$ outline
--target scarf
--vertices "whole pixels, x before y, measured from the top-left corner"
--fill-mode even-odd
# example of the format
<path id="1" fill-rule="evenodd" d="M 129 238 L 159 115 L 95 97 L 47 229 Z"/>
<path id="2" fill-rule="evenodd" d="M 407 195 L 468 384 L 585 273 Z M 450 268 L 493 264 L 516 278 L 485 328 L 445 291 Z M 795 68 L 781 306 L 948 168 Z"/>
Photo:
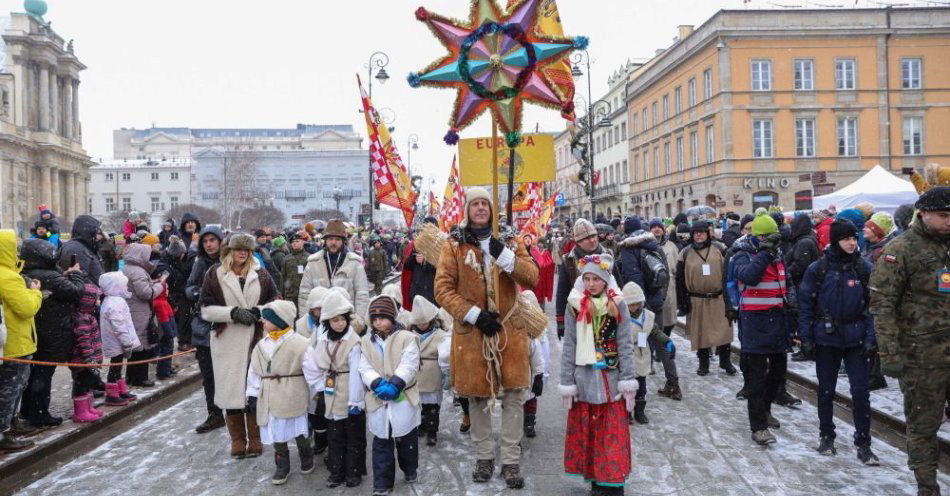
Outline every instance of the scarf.
<path id="1" fill-rule="evenodd" d="M 324 257 L 326 261 L 329 275 L 331 282 L 336 272 L 339 268 L 346 257 L 346 246 L 344 245 L 336 255 L 331 255 L 328 249 L 324 253 Z"/>
<path id="2" fill-rule="evenodd" d="M 581 366 L 595 365 L 599 360 L 596 346 L 603 323 L 608 316 L 609 308 L 608 303 L 619 295 L 613 290 L 610 289 L 598 296 L 591 295 L 589 291 L 584 291 L 583 296 L 580 301 L 580 305 L 577 316 L 575 364 Z"/>
<path id="3" fill-rule="evenodd" d="M 274 341 L 278 341 L 282 336 L 290 332 L 292 328 L 288 327 L 287 328 L 271 331 L 268 332 L 268 337 Z"/>
<path id="4" fill-rule="evenodd" d="M 476 238 L 476 239 L 480 240 L 488 238 L 491 234 L 491 225 L 483 228 L 478 228 L 471 226 L 468 227 L 468 229 Z"/>

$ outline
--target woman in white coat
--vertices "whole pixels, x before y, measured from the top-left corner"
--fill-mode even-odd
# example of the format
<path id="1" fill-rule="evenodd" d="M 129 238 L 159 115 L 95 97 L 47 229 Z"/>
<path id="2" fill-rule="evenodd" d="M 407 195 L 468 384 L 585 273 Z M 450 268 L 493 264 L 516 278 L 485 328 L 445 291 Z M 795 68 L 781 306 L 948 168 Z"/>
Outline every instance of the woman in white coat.
<path id="1" fill-rule="evenodd" d="M 209 269 L 202 286 L 200 299 L 202 318 L 213 325 L 210 342 L 215 384 L 215 404 L 226 412 L 226 423 L 231 439 L 231 456 L 235 458 L 254 457 L 259 456 L 263 450 L 254 411 L 248 411 L 245 393 L 250 351 L 261 337 L 260 318 L 260 307 L 276 299 L 278 294 L 275 284 L 268 273 L 251 254 L 255 246 L 255 239 L 248 234 L 239 233 L 232 235 L 222 251 L 220 262 Z"/>

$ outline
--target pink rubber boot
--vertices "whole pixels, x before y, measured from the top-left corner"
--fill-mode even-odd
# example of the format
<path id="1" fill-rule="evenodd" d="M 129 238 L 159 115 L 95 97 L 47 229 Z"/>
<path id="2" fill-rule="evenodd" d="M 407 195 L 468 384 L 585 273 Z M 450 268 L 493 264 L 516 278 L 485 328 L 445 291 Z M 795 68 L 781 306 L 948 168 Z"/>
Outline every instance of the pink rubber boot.
<path id="1" fill-rule="evenodd" d="M 74 413 L 72 419 L 74 423 L 90 423 L 99 420 L 100 416 L 90 410 L 91 398 L 91 394 L 89 393 L 73 398 L 74 408 Z"/>
<path id="2" fill-rule="evenodd" d="M 100 418 L 104 416 L 105 412 L 96 408 L 94 404 L 96 399 L 92 393 L 88 393 L 87 405 L 90 412 L 96 415 Z"/>
<path id="3" fill-rule="evenodd" d="M 128 401 L 120 396 L 118 384 L 114 383 L 106 383 L 105 387 L 106 392 L 104 404 L 107 406 L 124 406 L 128 404 Z"/>
<path id="4" fill-rule="evenodd" d="M 132 401 L 137 400 L 137 396 L 129 392 L 127 385 L 126 379 L 122 378 L 117 381 L 117 383 L 119 396 L 123 399 L 128 401 Z"/>

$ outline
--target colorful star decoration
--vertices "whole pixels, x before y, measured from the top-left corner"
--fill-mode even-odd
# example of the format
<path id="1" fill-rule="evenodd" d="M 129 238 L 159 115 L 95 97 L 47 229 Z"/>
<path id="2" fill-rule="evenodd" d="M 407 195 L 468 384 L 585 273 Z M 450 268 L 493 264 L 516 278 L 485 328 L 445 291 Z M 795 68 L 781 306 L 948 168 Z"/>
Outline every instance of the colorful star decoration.
<path id="1" fill-rule="evenodd" d="M 411 87 L 426 86 L 459 89 L 445 142 L 451 145 L 458 143 L 458 132 L 469 125 L 488 108 L 502 131 L 510 148 L 519 145 L 524 101 L 571 112 L 573 105 L 544 73 L 544 68 L 564 60 L 575 49 L 585 49 L 588 43 L 587 37 L 565 38 L 538 34 L 539 8 L 544 0 L 521 0 L 514 3 L 505 15 L 493 0 L 472 0 L 469 22 L 445 18 L 420 7 L 415 14 L 417 19 L 425 23 L 449 51 L 448 55 L 435 62 L 420 73 L 412 73 L 407 77 Z"/>

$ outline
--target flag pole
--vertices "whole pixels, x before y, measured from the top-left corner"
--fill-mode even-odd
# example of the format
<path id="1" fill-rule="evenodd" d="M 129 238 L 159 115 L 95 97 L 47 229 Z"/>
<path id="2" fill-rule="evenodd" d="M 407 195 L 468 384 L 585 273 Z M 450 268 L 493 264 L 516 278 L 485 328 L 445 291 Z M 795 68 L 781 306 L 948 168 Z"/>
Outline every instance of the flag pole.
<path id="1" fill-rule="evenodd" d="M 498 128 L 497 121 L 492 118 L 492 201 L 493 205 L 492 228 L 492 235 L 497 236 L 499 232 L 498 210 L 499 202 L 498 177 Z"/>

